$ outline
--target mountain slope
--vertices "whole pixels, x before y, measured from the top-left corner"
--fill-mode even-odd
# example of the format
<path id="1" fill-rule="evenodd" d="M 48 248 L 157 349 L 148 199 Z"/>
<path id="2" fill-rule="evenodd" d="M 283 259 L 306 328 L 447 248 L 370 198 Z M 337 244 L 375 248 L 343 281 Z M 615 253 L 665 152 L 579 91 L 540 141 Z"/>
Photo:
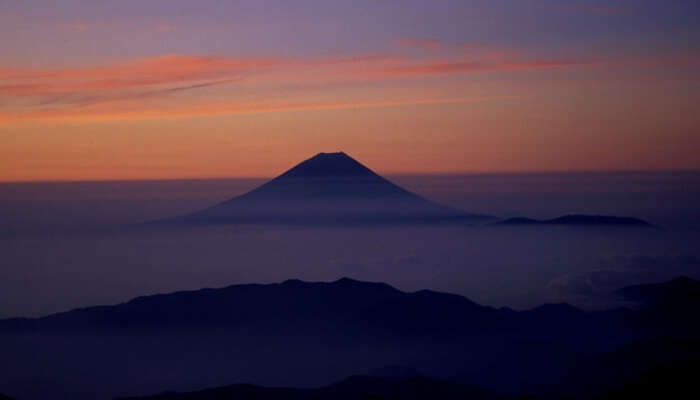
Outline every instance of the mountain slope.
<path id="1" fill-rule="evenodd" d="M 643 307 L 656 308 L 667 308 L 671 307 L 676 308 L 690 309 L 700 304 L 700 282 L 687 277 L 680 277 L 667 282 L 651 284 L 636 285 L 623 288 L 617 291 L 618 294 L 629 300 L 634 302 Z"/>
<path id="2" fill-rule="evenodd" d="M 389 379 L 366 376 L 353 376 L 335 384 L 313 389 L 281 388 L 269 388 L 250 385 L 232 385 L 224 387 L 186 393 L 163 393 L 151 396 L 122 398 L 122 400 L 226 400 L 230 399 L 245 400 L 353 400 L 379 399 L 406 400 L 426 400 L 430 399 L 455 400 L 473 399 L 471 400 L 497 399 L 501 397 L 473 386 L 445 381 L 436 380 L 424 377 L 414 377 L 399 379 Z"/>
<path id="3" fill-rule="evenodd" d="M 171 222 L 212 223 L 246 222 L 253 223 L 306 223 L 427 222 L 449 222 L 460 221 L 477 222 L 487 220 L 491 217 L 472 214 L 431 202 L 396 185 L 372 171 L 343 152 L 333 153 L 321 153 L 303 162 L 254 190 L 204 210 L 170 220 Z"/>
<path id="4" fill-rule="evenodd" d="M 456 327 L 466 328 L 470 325 L 497 321 L 502 317 L 510 317 L 507 313 L 477 304 L 461 296 L 425 290 L 411 293 L 403 292 L 383 283 L 364 282 L 343 278 L 333 282 L 305 282 L 298 280 L 290 280 L 277 284 L 253 284 L 235 285 L 218 289 L 205 289 L 139 297 L 122 304 L 83 308 L 35 319 L 18 319 L 0 320 L 0 329 L 64 330 L 87 329 L 125 329 L 224 326 L 229 327 L 273 322 L 280 324 L 304 322 L 308 323 L 319 322 L 347 326 L 358 331 L 372 324 L 375 328 L 398 330 L 413 324 L 415 333 L 427 327 L 436 332 Z M 453 315 L 462 315 L 458 320 Z"/>
<path id="5" fill-rule="evenodd" d="M 627 343 L 661 336 L 700 338 L 694 316 L 700 291 L 696 282 L 685 278 L 679 282 L 688 294 L 681 313 L 675 313 L 674 290 L 655 290 L 673 284 L 635 288 L 635 292 L 653 290 L 657 306 L 586 313 L 565 304 L 546 305 L 525 312 L 481 306 L 461 296 L 431 291 L 404 292 L 382 283 L 361 282 L 346 278 L 331 282 L 307 282 L 291 280 L 275 284 L 252 284 L 140 297 L 121 304 L 80 309 L 36 319 L 0 320 L 0 389 L 21 399 L 100 399 L 170 390 L 185 392 L 243 382 L 265 386 L 320 387 L 347 377 L 391 365 L 408 366 L 434 378 L 460 377 L 461 382 L 517 394 L 534 385 L 551 386 L 565 378 L 568 371 L 590 355 L 611 351 Z"/>

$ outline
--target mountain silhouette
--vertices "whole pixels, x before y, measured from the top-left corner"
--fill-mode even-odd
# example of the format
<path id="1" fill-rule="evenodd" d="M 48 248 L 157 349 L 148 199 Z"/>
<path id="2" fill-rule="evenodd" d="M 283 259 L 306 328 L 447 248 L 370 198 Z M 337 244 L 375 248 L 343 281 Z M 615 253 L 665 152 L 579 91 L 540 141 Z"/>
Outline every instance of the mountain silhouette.
<path id="1" fill-rule="evenodd" d="M 700 343 L 696 341 L 657 340 L 653 342 L 642 342 L 583 361 L 585 365 L 576 365 L 565 381 L 558 385 L 527 391 L 514 395 L 503 394 L 453 380 L 441 380 L 418 375 L 409 377 L 387 378 L 368 376 L 352 376 L 334 384 L 316 388 L 264 387 L 246 384 L 237 384 L 185 393 L 165 392 L 153 395 L 120 398 L 116 400 L 268 400 L 286 399 L 295 400 L 376 400 L 485 399 L 572 399 L 607 400 L 630 399 L 663 399 L 696 398 L 700 392 L 696 382 L 696 372 L 700 364 Z"/>
<path id="2" fill-rule="evenodd" d="M 402 223 L 477 222 L 489 220 L 488 216 L 472 214 L 437 204 L 398 186 L 374 172 L 343 152 L 331 153 L 322 153 L 302 162 L 274 179 L 249 192 L 198 212 L 168 220 L 166 222 L 207 223 L 292 223 L 296 224 L 313 223 L 368 223 L 377 222 Z"/>
<path id="3" fill-rule="evenodd" d="M 322 387 L 310 389 L 292 388 L 270 388 L 241 384 L 186 393 L 179 393 L 167 392 L 151 396 L 123 398 L 119 400 L 221 400 L 228 399 L 251 400 L 376 400 L 426 400 L 430 399 L 453 400 L 471 399 L 476 400 L 495 400 L 503 397 L 488 392 L 475 386 L 417 376 L 415 377 L 390 379 L 367 376 L 352 376 L 337 383 Z"/>
<path id="4" fill-rule="evenodd" d="M 631 301 L 643 307 L 667 309 L 668 308 L 678 308 L 695 307 L 700 304 L 700 282 L 687 277 L 680 277 L 670 281 L 661 283 L 636 285 L 623 288 L 617 291 L 618 294 Z"/>
<path id="5" fill-rule="evenodd" d="M 551 219 L 544 220 L 540 220 L 522 217 L 509 218 L 495 223 L 497 225 L 521 226 L 534 225 L 558 225 L 581 226 L 614 226 L 637 227 L 653 227 L 646 221 L 636 218 L 599 215 L 592 215 L 576 214 L 574 215 L 567 215 Z"/>
<path id="6" fill-rule="evenodd" d="M 407 380 L 418 371 L 435 380 L 457 377 L 458 382 L 510 394 L 531 393 L 536 387 L 574 387 L 611 362 L 594 357 L 634 342 L 659 337 L 699 339 L 700 330 L 694 317 L 700 304 L 700 283 L 689 278 L 621 290 L 625 293 L 644 293 L 643 299 L 653 298 L 654 307 L 586 312 L 565 304 L 550 304 L 524 311 L 482 306 L 462 296 L 426 290 L 404 292 L 384 283 L 364 282 L 345 278 L 330 282 L 308 282 L 293 280 L 270 284 L 246 284 L 138 297 L 122 304 L 83 308 L 39 318 L 19 318 L 0 320 L 0 389 L 15 397 L 25 399 L 95 399 L 172 390 L 184 393 L 241 382 L 268 387 L 320 387 L 366 371 L 376 371 L 388 365 L 405 366 L 372 378 Z M 688 349 L 700 346 L 681 344 L 658 350 L 659 346 L 645 347 L 646 372 L 666 361 L 693 361 L 683 357 L 669 358 L 669 354 L 692 355 Z M 577 373 L 581 380 L 571 381 L 569 376 L 577 365 L 591 365 Z M 621 362 L 642 365 L 626 355 Z M 441 386 L 429 382 L 428 386 L 438 394 Z"/>
<path id="7" fill-rule="evenodd" d="M 0 320 L 0 329 L 70 330 L 83 329 L 167 328 L 200 326 L 235 326 L 274 322 L 284 324 L 291 320 L 308 322 L 321 321 L 350 327 L 354 330 L 369 325 L 384 329 L 400 330 L 409 322 L 418 325 L 412 329 L 414 333 L 426 328 L 434 332 L 439 332 L 448 328 L 474 326 L 487 329 L 486 322 L 496 322 L 503 312 L 492 308 L 479 305 L 461 296 L 424 290 L 411 293 L 402 292 L 384 283 L 363 282 L 347 278 L 343 278 L 333 282 L 306 282 L 294 279 L 275 284 L 251 284 L 235 285 L 218 289 L 205 289 L 139 297 L 125 303 L 109 306 L 99 306 L 83 308 L 34 319 L 19 318 Z M 469 318 L 454 319 L 454 313 Z"/>

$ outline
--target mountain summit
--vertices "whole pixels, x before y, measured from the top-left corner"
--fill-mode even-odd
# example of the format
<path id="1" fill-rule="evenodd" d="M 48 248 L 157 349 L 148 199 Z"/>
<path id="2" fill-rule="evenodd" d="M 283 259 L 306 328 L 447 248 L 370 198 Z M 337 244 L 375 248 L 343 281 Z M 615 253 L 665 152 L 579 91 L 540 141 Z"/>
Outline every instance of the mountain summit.
<path id="1" fill-rule="evenodd" d="M 472 214 L 437 204 L 399 187 L 371 170 L 343 152 L 321 153 L 304 161 L 270 181 L 247 193 L 201 211 L 173 219 L 167 222 L 206 223 L 345 223 L 391 223 L 480 222 L 490 217 Z"/>
<path id="2" fill-rule="evenodd" d="M 343 152 L 327 153 L 322 152 L 313 157 L 306 160 L 279 176 L 277 179 L 333 177 L 380 177 L 378 175 L 354 159 Z"/>

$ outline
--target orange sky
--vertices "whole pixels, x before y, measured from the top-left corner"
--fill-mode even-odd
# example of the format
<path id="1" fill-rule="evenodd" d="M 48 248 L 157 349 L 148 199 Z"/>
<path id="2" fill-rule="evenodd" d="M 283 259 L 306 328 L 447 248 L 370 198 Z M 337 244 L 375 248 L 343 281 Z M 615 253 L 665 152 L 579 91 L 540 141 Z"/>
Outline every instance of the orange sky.
<path id="1" fill-rule="evenodd" d="M 70 40 L 55 43 L 65 54 L 64 58 L 28 41 L 25 46 L 37 46 L 37 55 L 26 54 L 15 28 L 1 28 L 16 36 L 12 50 L 0 57 L 0 181 L 192 178 L 202 177 L 271 176 L 318 152 L 343 150 L 378 171 L 388 173 L 435 173 L 533 171 L 700 169 L 700 118 L 696 108 L 700 101 L 700 54 L 682 47 L 662 51 L 656 44 L 642 51 L 614 36 L 597 38 L 593 44 L 572 36 L 567 51 L 553 45 L 443 39 L 436 24 L 436 34 L 403 36 L 393 32 L 370 44 L 349 42 L 348 49 L 323 50 L 316 44 L 283 46 L 283 41 L 257 50 L 213 49 L 197 52 L 178 31 L 210 32 L 183 21 L 158 20 L 148 34 L 162 38 L 158 45 L 133 43 L 139 54 L 113 54 L 115 44 L 103 55 L 94 43 L 112 41 L 115 31 L 128 35 L 135 17 L 111 20 L 109 37 L 101 25 L 66 21 L 54 15 L 32 16 L 29 12 L 26 23 L 42 20 L 41 30 L 50 41 L 51 26 Z M 600 13 L 582 9 L 581 13 L 602 18 L 624 18 L 625 13 Z M 621 51 L 607 51 L 605 43 L 626 43 Z M 81 43 L 92 32 L 93 47 Z M 37 62 L 40 54 L 49 62 Z"/>

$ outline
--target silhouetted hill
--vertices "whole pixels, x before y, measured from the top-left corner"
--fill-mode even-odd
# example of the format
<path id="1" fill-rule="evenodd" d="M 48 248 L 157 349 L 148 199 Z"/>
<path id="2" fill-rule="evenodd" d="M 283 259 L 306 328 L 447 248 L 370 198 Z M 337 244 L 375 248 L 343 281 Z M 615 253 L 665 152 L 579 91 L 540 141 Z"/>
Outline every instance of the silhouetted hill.
<path id="1" fill-rule="evenodd" d="M 0 394 L 0 400 L 14 400 L 11 397 L 4 395 L 1 393 Z"/>
<path id="2" fill-rule="evenodd" d="M 700 362 L 700 341 L 661 339 L 634 343 L 614 351 L 579 360 L 564 373 L 561 379 L 552 379 L 551 384 L 526 386 L 518 393 L 499 394 L 453 380 L 432 379 L 418 374 L 410 368 L 399 368 L 403 373 L 386 377 L 368 376 L 352 376 L 338 383 L 314 389 L 270 387 L 239 384 L 185 393 L 165 392 L 149 396 L 124 398 L 120 400 L 157 400 L 290 399 L 427 399 L 572 399 L 636 399 L 695 398 L 700 391 L 695 383 L 695 375 Z M 506 370 L 501 378 L 505 380 Z"/>
<path id="3" fill-rule="evenodd" d="M 421 373 L 415 368 L 407 366 L 395 366 L 386 366 L 372 370 L 368 375 L 372 377 L 390 379 L 404 379 L 425 376 Z"/>
<path id="4" fill-rule="evenodd" d="M 249 385 L 232 385 L 224 387 L 186 393 L 163 393 L 151 396 L 122 398 L 122 400 L 232 400 L 331 400 L 420 400 L 439 399 L 443 400 L 488 399 L 497 399 L 501 397 L 474 386 L 422 377 L 417 377 L 390 379 L 365 376 L 352 376 L 338 383 L 314 389 L 282 388 L 268 388 Z"/>
<path id="5" fill-rule="evenodd" d="M 204 210 L 166 221 L 186 223 L 228 223 L 232 222 L 249 223 L 295 224 L 318 223 L 433 223 L 456 222 L 479 222 L 491 219 L 487 216 L 472 214 L 431 202 L 396 185 L 372 171 L 343 152 L 333 153 L 321 153 L 303 162 L 254 190 Z"/>
<path id="6" fill-rule="evenodd" d="M 460 382 L 514 394 L 525 393 L 532 387 L 559 387 L 573 367 L 598 354 L 607 353 L 627 344 L 660 336 L 693 339 L 700 337 L 695 316 L 697 308 L 697 282 L 688 279 L 622 290 L 637 293 L 654 293 L 655 302 L 663 307 L 584 312 L 566 304 L 548 304 L 525 312 L 481 306 L 462 296 L 431 291 L 404 292 L 382 283 L 363 282 L 345 278 L 332 282 L 306 282 L 294 279 L 275 284 L 250 284 L 140 297 L 121 304 L 84 308 L 40 318 L 0 320 L 0 352 L 6 362 L 0 364 L 0 388 L 21 399 L 94 399 L 141 393 L 152 393 L 166 389 L 184 392 L 242 382 L 265 386 L 315 387 L 389 365 L 398 365 L 409 374 L 397 373 L 394 378 L 410 378 L 415 370 L 434 378 L 460 377 Z M 676 310 L 675 294 L 682 292 L 685 305 Z M 583 371 L 579 376 L 592 376 L 589 371 L 604 370 L 597 366 Z"/>
<path id="7" fill-rule="evenodd" d="M 700 335 L 700 319 L 695 317 L 700 307 L 700 282 L 686 277 L 681 277 L 665 283 L 638 285 L 632 286 L 621 289 L 616 294 L 631 303 L 645 317 L 640 321 L 629 320 L 629 323 L 644 324 L 650 328 L 667 334 Z"/>
<path id="8" fill-rule="evenodd" d="M 499 322 L 500 311 L 477 304 L 461 296 L 424 290 L 412 293 L 402 292 L 386 284 L 356 281 L 348 278 L 343 278 L 334 282 L 305 282 L 298 280 L 289 280 L 282 283 L 265 285 L 255 284 L 235 285 L 218 289 L 206 289 L 140 297 L 119 305 L 82 308 L 37 319 L 18 319 L 0 320 L 0 329 L 114 329 L 231 326 L 260 323 L 319 322 L 353 326 L 353 330 L 371 325 L 375 328 L 399 330 L 408 327 L 413 334 L 422 331 L 439 332 L 458 327 L 462 329 L 475 328 L 484 329 Z"/>
<path id="9" fill-rule="evenodd" d="M 700 282 L 687 277 L 680 277 L 673 280 L 662 283 L 630 286 L 619 290 L 618 294 L 629 300 L 634 302 L 643 307 L 656 308 L 694 308 L 700 305 Z"/>
<path id="10" fill-rule="evenodd" d="M 641 227 L 651 227 L 652 225 L 645 221 L 637 218 L 610 216 L 593 215 L 568 215 L 546 220 L 540 220 L 522 217 L 512 218 L 494 223 L 497 225 L 521 226 L 532 225 L 559 225 L 582 226 L 618 226 Z"/>

